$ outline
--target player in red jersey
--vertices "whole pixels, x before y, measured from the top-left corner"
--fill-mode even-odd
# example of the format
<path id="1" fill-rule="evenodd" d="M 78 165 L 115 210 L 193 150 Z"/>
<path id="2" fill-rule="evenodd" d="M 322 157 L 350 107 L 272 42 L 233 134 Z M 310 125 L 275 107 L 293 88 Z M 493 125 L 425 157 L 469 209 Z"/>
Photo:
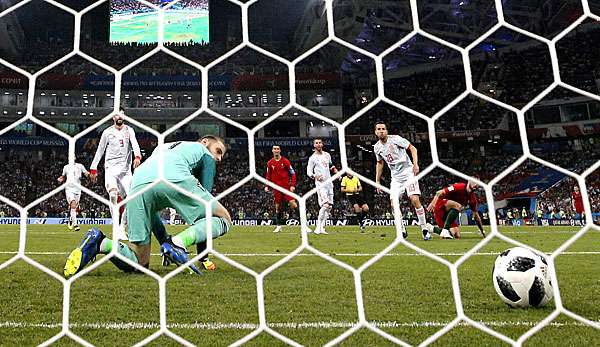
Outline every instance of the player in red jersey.
<path id="1" fill-rule="evenodd" d="M 457 218 L 462 208 L 468 205 L 473 213 L 473 217 L 477 225 L 482 236 L 485 237 L 485 232 L 484 232 L 480 216 L 477 209 L 478 201 L 475 192 L 478 186 L 475 182 L 470 181 L 466 183 L 456 183 L 436 192 L 436 194 L 427 208 L 428 211 L 433 211 L 437 226 L 427 225 L 431 232 L 438 234 L 443 238 L 460 238 L 460 230 L 457 222 Z"/>
<path id="2" fill-rule="evenodd" d="M 574 210 L 578 215 L 579 219 L 585 219 L 583 200 L 581 193 L 578 186 L 577 185 L 573 187 L 572 198 L 572 206 Z"/>
<path id="3" fill-rule="evenodd" d="M 296 178 L 296 174 L 289 160 L 281 155 L 281 147 L 275 144 L 272 148 L 273 158 L 268 161 L 267 168 L 266 179 L 275 184 L 292 192 L 295 192 Z M 275 219 L 277 226 L 274 232 L 276 233 L 280 231 L 282 227 L 283 213 L 282 203 L 286 201 L 289 207 L 293 210 L 297 209 L 297 204 L 294 198 L 277 190 L 273 189 L 274 202 L 275 206 L 276 219 Z M 265 185 L 265 191 L 269 192 L 269 187 Z"/>

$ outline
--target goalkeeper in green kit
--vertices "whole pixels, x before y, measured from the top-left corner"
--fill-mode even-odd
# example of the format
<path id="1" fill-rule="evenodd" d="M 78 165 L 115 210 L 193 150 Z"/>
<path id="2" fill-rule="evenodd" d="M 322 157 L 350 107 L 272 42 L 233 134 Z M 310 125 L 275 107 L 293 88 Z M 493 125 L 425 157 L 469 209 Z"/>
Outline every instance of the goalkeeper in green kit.
<path id="1" fill-rule="evenodd" d="M 174 263 L 180 265 L 185 263 L 189 260 L 187 248 L 195 244 L 204 245 L 207 237 L 208 223 L 211 223 L 213 239 L 226 234 L 231 226 L 231 218 L 229 213 L 218 201 L 211 201 L 214 197 L 210 194 L 216 172 L 216 162 L 221 160 L 226 150 L 223 140 L 219 137 L 208 135 L 195 142 L 184 141 L 164 144 L 156 148 L 151 156 L 135 170 L 129 195 L 135 194 L 159 179 L 159 156 L 163 155 L 164 179 L 197 197 L 210 203 L 212 218 L 206 220 L 206 206 L 203 202 L 183 194 L 162 182 L 155 185 L 127 203 L 128 232 L 129 244 L 118 242 L 118 253 L 148 269 L 150 254 L 150 238 L 153 233 L 160 244 L 164 265 Z M 87 232 L 79 246 L 71 252 L 67 259 L 64 269 L 64 276 L 68 278 L 74 275 L 95 259 L 97 254 L 107 254 L 112 250 L 114 242 L 97 229 L 93 228 Z M 168 207 L 175 208 L 185 222 L 189 225 L 187 229 L 171 238 L 167 233 L 159 214 L 161 210 Z M 111 260 L 122 271 L 134 271 L 134 268 L 114 256 Z M 197 273 L 202 273 L 192 264 L 190 268 Z"/>

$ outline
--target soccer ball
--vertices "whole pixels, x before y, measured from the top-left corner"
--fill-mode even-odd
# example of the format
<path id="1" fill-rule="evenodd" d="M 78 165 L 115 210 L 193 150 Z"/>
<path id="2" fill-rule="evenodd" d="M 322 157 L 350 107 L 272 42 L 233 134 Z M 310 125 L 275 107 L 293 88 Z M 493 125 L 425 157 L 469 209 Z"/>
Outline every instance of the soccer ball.
<path id="1" fill-rule="evenodd" d="M 536 307 L 541 307 L 548 303 L 553 297 L 552 285 L 548 269 L 548 264 L 544 256 L 522 247 L 516 247 L 503 251 L 496 259 L 493 270 L 493 282 L 497 293 L 502 300 L 509 306 L 523 308 L 531 306 Z"/>

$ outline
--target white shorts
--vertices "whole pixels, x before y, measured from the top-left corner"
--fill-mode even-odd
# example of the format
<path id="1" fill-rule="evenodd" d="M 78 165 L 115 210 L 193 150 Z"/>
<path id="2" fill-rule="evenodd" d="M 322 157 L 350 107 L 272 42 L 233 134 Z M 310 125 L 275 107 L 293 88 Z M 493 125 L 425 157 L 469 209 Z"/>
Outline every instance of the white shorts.
<path id="1" fill-rule="evenodd" d="M 130 170 L 123 172 L 119 167 L 117 170 L 109 168 L 105 168 L 105 187 L 108 193 L 113 189 L 117 189 L 118 194 L 123 198 L 127 196 L 131 185 L 132 179 L 132 174 Z"/>
<path id="2" fill-rule="evenodd" d="M 75 203 L 78 204 L 79 204 L 80 199 L 81 195 L 81 191 L 75 191 L 65 190 L 66 197 L 67 201 L 69 204 L 73 201 L 77 202 Z"/>
<path id="3" fill-rule="evenodd" d="M 317 192 L 318 202 L 319 206 L 323 206 L 326 202 L 327 203 L 332 206 L 334 201 L 334 195 L 333 186 L 325 186 L 321 187 L 317 187 Z"/>
<path id="4" fill-rule="evenodd" d="M 407 196 L 416 195 L 421 195 L 419 184 L 414 175 L 407 175 L 404 180 L 400 180 L 392 179 L 390 187 L 390 191 L 399 191 L 399 198 L 406 192 Z"/>

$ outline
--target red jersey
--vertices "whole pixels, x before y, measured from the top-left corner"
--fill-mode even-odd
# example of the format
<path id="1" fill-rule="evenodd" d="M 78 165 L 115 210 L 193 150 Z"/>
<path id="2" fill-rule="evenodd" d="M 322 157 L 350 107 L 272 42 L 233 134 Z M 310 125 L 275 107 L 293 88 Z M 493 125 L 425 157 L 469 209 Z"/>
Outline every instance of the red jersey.
<path id="1" fill-rule="evenodd" d="M 572 193 L 572 197 L 575 209 L 577 213 L 582 214 L 584 211 L 583 200 L 580 192 L 578 190 L 577 192 L 573 191 Z"/>
<path id="2" fill-rule="evenodd" d="M 278 185 L 287 189 L 292 186 L 296 186 L 296 174 L 291 165 L 290 161 L 282 156 L 278 161 L 274 158 L 270 159 L 267 164 L 267 168 L 266 179 Z"/>
<path id="3" fill-rule="evenodd" d="M 454 201 L 458 203 L 463 206 L 468 205 L 472 211 L 477 211 L 478 202 L 477 197 L 474 191 L 467 192 L 467 183 L 455 183 L 443 189 L 443 193 L 441 194 L 440 198 Z"/>

